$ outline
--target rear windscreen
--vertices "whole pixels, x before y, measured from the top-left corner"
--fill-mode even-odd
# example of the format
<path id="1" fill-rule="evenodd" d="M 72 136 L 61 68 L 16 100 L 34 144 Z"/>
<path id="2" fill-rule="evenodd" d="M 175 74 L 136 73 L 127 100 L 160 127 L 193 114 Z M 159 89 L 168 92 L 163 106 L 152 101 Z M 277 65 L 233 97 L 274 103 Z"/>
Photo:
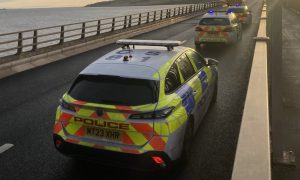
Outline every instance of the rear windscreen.
<path id="1" fill-rule="evenodd" d="M 228 9 L 229 12 L 240 13 L 245 13 L 245 9 L 243 8 L 231 8 L 233 9 Z"/>
<path id="2" fill-rule="evenodd" d="M 225 18 L 205 18 L 201 20 L 199 24 L 202 25 L 228 25 L 230 24 L 229 19 Z"/>
<path id="3" fill-rule="evenodd" d="M 79 76 L 69 91 L 69 95 L 75 99 L 91 103 L 103 104 L 112 105 L 118 105 L 133 106 L 149 104 L 156 103 L 158 99 L 158 88 L 159 84 L 158 81 L 127 78 L 116 77 L 112 76 Z"/>

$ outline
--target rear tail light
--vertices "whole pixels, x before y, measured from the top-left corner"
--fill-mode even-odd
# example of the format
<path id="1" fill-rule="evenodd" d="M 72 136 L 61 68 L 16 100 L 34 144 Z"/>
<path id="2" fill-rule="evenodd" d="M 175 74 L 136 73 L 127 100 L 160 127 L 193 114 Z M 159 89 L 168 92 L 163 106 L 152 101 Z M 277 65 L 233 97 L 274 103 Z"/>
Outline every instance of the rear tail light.
<path id="1" fill-rule="evenodd" d="M 174 108 L 175 107 L 170 107 L 168 108 L 167 108 L 159 110 L 152 112 L 147 113 L 133 114 L 130 116 L 130 119 L 160 119 L 168 117 L 172 112 Z"/>
<path id="2" fill-rule="evenodd" d="M 152 156 L 152 160 L 158 165 L 162 167 L 166 167 L 166 164 L 162 158 L 158 156 Z"/>
<path id="3" fill-rule="evenodd" d="M 63 109 L 68 110 L 74 112 L 76 112 L 76 110 L 74 106 L 66 102 L 62 99 L 60 101 L 60 105 Z"/>
<path id="4" fill-rule="evenodd" d="M 234 31 L 234 28 L 232 27 L 226 27 L 224 30 L 224 32 L 230 32 Z"/>
<path id="5" fill-rule="evenodd" d="M 58 139 L 56 140 L 55 141 L 55 146 L 58 148 L 60 148 L 61 144 L 62 146 L 62 141 Z"/>
<path id="6" fill-rule="evenodd" d="M 205 31 L 200 27 L 198 25 L 195 29 L 195 31 Z"/>

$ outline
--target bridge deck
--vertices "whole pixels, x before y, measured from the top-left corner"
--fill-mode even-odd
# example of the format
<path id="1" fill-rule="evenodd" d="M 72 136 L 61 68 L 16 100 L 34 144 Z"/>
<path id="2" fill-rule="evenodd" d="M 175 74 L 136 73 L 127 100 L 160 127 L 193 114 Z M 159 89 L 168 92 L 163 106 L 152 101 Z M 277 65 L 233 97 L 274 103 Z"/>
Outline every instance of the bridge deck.
<path id="1" fill-rule="evenodd" d="M 72 81 L 82 69 L 99 57 L 116 48 L 116 45 L 109 45 L 102 48 L 80 54 L 70 58 L 28 71 L 0 80 L 0 144 L 11 143 L 15 146 L 2 154 L 0 158 L 0 179 L 88 179 L 105 176 L 111 179 L 154 179 L 153 174 L 148 174 L 119 169 L 111 168 L 107 168 L 93 164 L 79 164 L 59 154 L 53 147 L 51 134 L 58 100 L 67 89 Z M 254 15 L 252 25 L 244 29 L 243 38 L 238 44 L 225 47 L 207 47 L 201 52 L 207 57 L 215 58 L 220 60 L 220 68 L 219 89 L 217 103 L 211 108 L 194 139 L 193 151 L 190 158 L 191 160 L 184 168 L 172 173 L 167 178 L 174 179 L 216 179 L 229 180 L 231 176 L 245 99 L 252 61 L 254 42 L 252 38 L 257 34 L 260 11 L 259 7 L 261 0 L 248 0 Z M 139 36 L 136 38 L 155 39 L 187 40 L 186 46 L 194 47 L 194 27 L 198 23 L 199 17 Z"/>

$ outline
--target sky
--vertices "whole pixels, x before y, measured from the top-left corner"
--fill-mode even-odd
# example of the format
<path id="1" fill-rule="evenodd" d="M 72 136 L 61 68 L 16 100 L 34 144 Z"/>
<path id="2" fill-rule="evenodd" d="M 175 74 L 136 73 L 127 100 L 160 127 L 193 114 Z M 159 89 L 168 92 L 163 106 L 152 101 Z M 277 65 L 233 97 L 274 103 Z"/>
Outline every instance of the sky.
<path id="1" fill-rule="evenodd" d="M 10 8 L 8 9 L 17 8 L 39 8 L 58 7 L 81 7 L 86 5 L 89 4 L 97 2 L 103 1 L 105 0 L 0 0 L 0 9 L 5 8 Z"/>

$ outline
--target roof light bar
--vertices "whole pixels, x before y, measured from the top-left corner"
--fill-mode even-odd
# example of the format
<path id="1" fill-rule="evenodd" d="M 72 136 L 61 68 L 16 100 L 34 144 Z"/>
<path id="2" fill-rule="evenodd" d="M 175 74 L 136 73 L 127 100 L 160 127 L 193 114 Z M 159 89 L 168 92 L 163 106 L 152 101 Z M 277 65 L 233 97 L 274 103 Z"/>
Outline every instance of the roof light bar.
<path id="1" fill-rule="evenodd" d="M 213 15 L 215 12 L 215 14 L 219 13 L 223 13 L 227 14 L 229 12 L 224 10 L 220 10 L 212 11 L 214 10 L 209 10 L 207 13 L 211 15 Z"/>
<path id="2" fill-rule="evenodd" d="M 167 47 L 169 51 L 173 49 L 174 47 L 179 46 L 180 46 L 185 43 L 185 41 L 181 41 L 165 40 L 146 40 L 128 39 L 121 39 L 123 40 L 118 40 L 116 43 L 120 45 L 127 46 L 133 45 L 133 46 L 137 45 L 152 46 L 162 46 Z"/>

